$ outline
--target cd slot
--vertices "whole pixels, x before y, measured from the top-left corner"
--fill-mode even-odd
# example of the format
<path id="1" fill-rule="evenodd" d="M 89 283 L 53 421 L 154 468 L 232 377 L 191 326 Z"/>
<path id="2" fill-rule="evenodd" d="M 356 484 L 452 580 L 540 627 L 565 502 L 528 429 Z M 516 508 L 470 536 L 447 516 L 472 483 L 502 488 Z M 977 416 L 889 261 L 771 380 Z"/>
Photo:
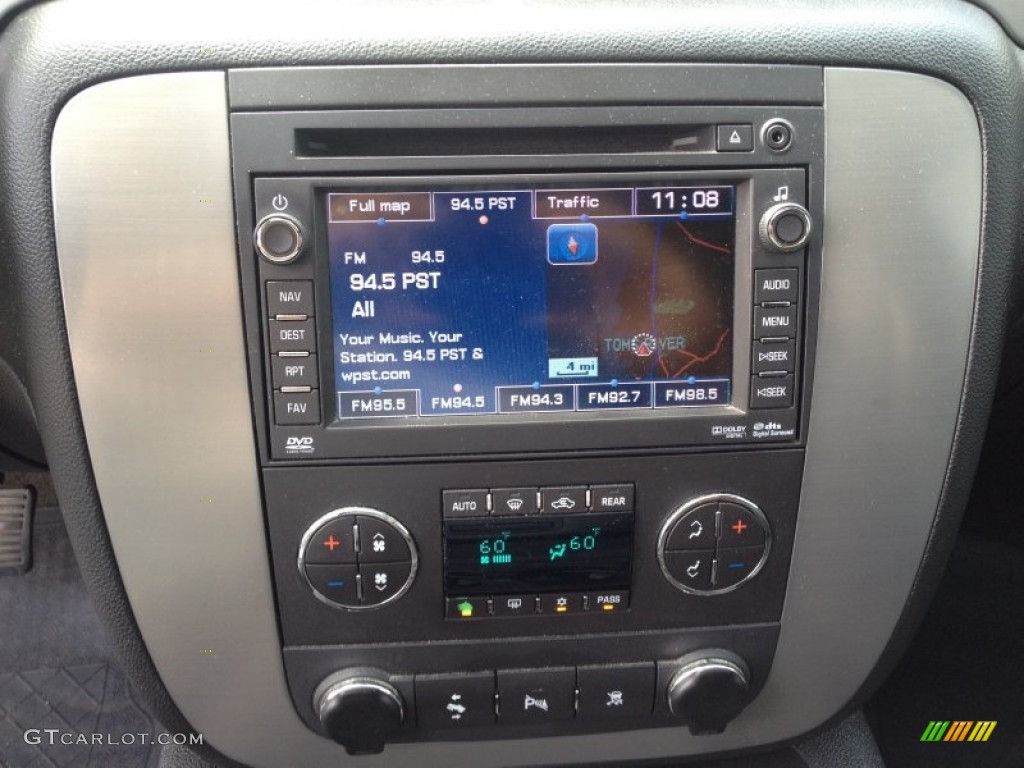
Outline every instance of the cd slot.
<path id="1" fill-rule="evenodd" d="M 538 155 L 712 152 L 715 148 L 714 125 L 635 125 L 625 129 L 621 126 L 521 127 L 514 130 L 479 127 L 385 128 L 299 128 L 294 131 L 294 149 L 296 158 L 412 157 L 435 156 Z"/>

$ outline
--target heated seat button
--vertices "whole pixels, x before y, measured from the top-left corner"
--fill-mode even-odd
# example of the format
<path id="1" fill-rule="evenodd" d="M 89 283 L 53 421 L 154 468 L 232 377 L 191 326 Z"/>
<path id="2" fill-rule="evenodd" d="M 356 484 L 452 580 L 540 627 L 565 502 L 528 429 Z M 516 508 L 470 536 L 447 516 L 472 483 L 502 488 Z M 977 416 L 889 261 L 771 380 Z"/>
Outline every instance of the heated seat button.
<path id="1" fill-rule="evenodd" d="M 493 671 L 463 674 L 416 675 L 415 680 L 415 693 L 419 726 L 426 728 L 461 728 L 493 724 L 495 717 L 495 679 Z"/>
<path id="2" fill-rule="evenodd" d="M 322 596 L 333 602 L 347 606 L 355 606 L 359 605 L 357 586 L 357 565 L 306 565 L 305 571 L 311 586 Z"/>
<path id="3" fill-rule="evenodd" d="M 362 599 L 364 606 L 377 605 L 390 599 L 399 593 L 408 581 L 411 570 L 411 561 L 402 563 L 360 563 L 359 570 L 362 588 Z"/>
<path id="4" fill-rule="evenodd" d="M 708 503 L 696 507 L 688 512 L 674 525 L 665 542 L 665 549 L 672 551 L 708 549 L 714 550 L 716 544 L 718 503 Z"/>
<path id="5" fill-rule="evenodd" d="M 655 667 L 654 662 L 611 666 L 584 666 L 578 668 L 578 716 L 582 719 L 595 720 L 637 717 L 649 715 L 652 711 L 655 685 Z"/>
<path id="6" fill-rule="evenodd" d="M 665 552 L 663 556 L 666 570 L 677 583 L 684 588 L 697 591 L 709 591 L 712 587 L 712 562 L 714 558 L 714 550 L 700 550 L 694 551 Z"/>
<path id="7" fill-rule="evenodd" d="M 732 549 L 720 549 L 717 554 L 714 585 L 716 590 L 735 586 L 753 574 L 764 554 L 764 546 Z"/>
<path id="8" fill-rule="evenodd" d="M 737 504 L 723 502 L 720 506 L 721 513 L 720 526 L 719 546 L 725 548 L 732 548 L 752 546 L 763 546 L 765 542 L 765 530 L 760 520 L 751 510 Z"/>
<path id="9" fill-rule="evenodd" d="M 571 667 L 527 670 L 498 670 L 497 683 L 499 695 L 499 720 L 504 724 L 536 724 L 568 720 L 574 718 L 575 678 L 575 669 Z"/>
<path id="10" fill-rule="evenodd" d="M 386 522 L 373 517 L 361 515 L 357 517 L 359 541 L 359 563 L 389 562 L 405 562 L 411 560 L 411 552 L 405 539 L 395 527 Z"/>
<path id="11" fill-rule="evenodd" d="M 312 536 L 306 546 L 303 558 L 306 563 L 317 564 L 356 563 L 355 536 L 353 525 L 353 518 L 349 516 L 343 516 L 320 527 Z"/>

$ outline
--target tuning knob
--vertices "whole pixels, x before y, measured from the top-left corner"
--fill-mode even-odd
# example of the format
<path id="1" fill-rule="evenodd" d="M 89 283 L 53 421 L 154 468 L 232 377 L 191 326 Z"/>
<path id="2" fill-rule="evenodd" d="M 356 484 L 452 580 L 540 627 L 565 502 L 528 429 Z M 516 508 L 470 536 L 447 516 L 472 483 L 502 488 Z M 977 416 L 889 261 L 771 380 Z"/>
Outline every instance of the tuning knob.
<path id="1" fill-rule="evenodd" d="M 314 693 L 314 708 L 325 731 L 334 740 L 343 745 L 350 755 L 378 754 L 399 729 L 405 717 L 405 703 L 401 695 L 386 679 L 386 674 L 371 670 L 352 670 L 335 673 L 323 681 Z"/>
<path id="2" fill-rule="evenodd" d="M 680 666 L 668 685 L 666 696 L 669 710 L 684 722 L 693 734 L 721 733 L 729 722 L 739 714 L 751 700 L 748 668 L 743 659 L 727 651 L 715 649 L 706 649 L 680 658 Z"/>
<path id="3" fill-rule="evenodd" d="M 762 242 L 768 247 L 785 253 L 797 250 L 804 246 L 810 238 L 812 227 L 811 217 L 807 209 L 797 203 L 779 203 L 768 209 L 760 220 L 759 232 Z"/>

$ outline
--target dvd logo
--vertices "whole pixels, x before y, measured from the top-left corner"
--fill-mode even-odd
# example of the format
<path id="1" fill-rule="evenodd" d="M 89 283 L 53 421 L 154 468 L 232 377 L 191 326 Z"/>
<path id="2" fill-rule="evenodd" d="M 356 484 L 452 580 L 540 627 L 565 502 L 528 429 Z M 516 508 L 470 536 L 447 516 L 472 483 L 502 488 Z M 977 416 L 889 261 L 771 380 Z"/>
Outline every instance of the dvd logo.
<path id="1" fill-rule="evenodd" d="M 285 449 L 286 453 L 291 454 L 310 454 L 314 452 L 314 438 L 310 436 L 290 436 L 286 438 Z"/>

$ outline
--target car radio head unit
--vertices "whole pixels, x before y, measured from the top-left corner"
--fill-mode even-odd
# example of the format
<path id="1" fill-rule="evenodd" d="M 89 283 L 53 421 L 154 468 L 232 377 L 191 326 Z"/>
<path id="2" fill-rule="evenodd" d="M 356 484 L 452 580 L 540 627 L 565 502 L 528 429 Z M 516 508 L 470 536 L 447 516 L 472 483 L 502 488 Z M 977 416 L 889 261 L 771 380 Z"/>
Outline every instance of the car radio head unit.
<path id="1" fill-rule="evenodd" d="M 521 451 L 793 442 L 797 436 L 805 261 L 802 249 L 811 232 L 803 168 L 716 171 L 381 178 L 259 178 L 254 181 L 256 262 L 263 300 L 269 448 L 272 458 L 286 460 L 414 455 Z"/>

